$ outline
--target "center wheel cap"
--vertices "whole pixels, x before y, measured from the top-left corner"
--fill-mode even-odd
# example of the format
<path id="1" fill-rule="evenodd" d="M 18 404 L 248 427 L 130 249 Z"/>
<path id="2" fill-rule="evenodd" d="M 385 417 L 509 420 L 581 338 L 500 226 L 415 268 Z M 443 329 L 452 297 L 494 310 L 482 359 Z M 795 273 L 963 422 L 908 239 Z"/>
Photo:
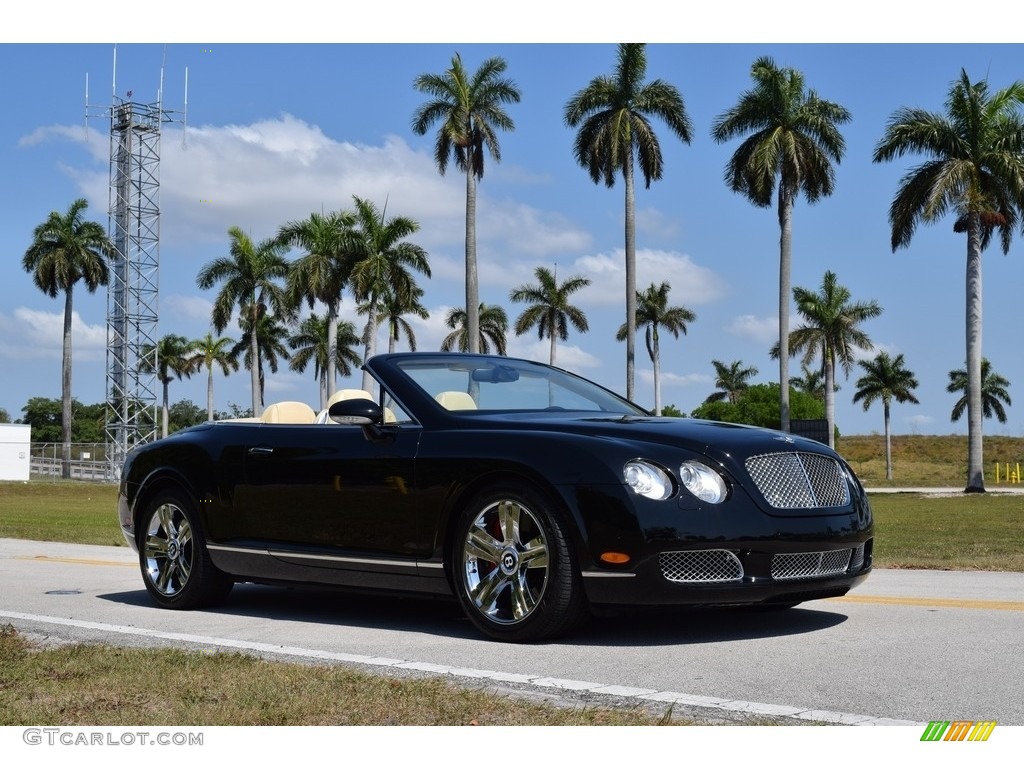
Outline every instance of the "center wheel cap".
<path id="1" fill-rule="evenodd" d="M 517 551 L 511 547 L 502 552 L 499 565 L 502 573 L 507 576 L 515 574 L 518 569 L 519 563 L 519 556 Z"/>
<path id="2" fill-rule="evenodd" d="M 167 551 L 167 558 L 172 561 L 176 560 L 180 553 L 179 545 L 176 539 L 173 539 L 168 542 Z"/>

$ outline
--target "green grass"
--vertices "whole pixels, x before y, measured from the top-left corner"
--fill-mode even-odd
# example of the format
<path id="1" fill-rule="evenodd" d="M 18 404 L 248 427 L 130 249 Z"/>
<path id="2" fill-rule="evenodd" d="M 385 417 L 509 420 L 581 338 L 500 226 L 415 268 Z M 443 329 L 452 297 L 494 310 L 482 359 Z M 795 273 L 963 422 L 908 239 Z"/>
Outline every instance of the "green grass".
<path id="1" fill-rule="evenodd" d="M 670 708 L 659 714 L 646 710 L 590 707 L 555 707 L 454 685 L 440 678 L 399 679 L 362 673 L 340 666 L 313 666 L 264 660 L 238 653 L 204 653 L 170 649 L 122 648 L 83 644 L 49 647 L 35 646 L 8 626 L 0 628 L 0 726 L 53 725 L 71 726 L 294 725 L 495 725 L 683 725 L 689 723 L 672 717 Z"/>
<path id="2" fill-rule="evenodd" d="M 0 482 L 0 538 L 11 538 L 91 544 L 123 546 L 125 543 L 116 520 L 116 501 L 117 489 L 115 485 L 71 481 L 43 482 L 34 481 L 29 483 Z"/>

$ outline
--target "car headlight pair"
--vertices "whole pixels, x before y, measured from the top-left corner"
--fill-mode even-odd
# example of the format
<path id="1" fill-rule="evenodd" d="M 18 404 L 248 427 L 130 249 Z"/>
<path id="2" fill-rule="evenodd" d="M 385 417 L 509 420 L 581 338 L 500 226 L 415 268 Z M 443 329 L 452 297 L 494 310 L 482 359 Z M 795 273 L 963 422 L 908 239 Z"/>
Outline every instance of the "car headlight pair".
<path id="1" fill-rule="evenodd" d="M 667 470 L 649 461 L 637 459 L 626 463 L 623 470 L 624 481 L 629 488 L 639 495 L 655 500 L 665 500 L 674 494 L 675 484 L 671 475 Z M 690 493 L 702 501 L 712 504 L 722 503 L 728 496 L 728 487 L 723 476 L 707 465 L 698 461 L 686 460 L 679 466 L 679 483 Z"/>

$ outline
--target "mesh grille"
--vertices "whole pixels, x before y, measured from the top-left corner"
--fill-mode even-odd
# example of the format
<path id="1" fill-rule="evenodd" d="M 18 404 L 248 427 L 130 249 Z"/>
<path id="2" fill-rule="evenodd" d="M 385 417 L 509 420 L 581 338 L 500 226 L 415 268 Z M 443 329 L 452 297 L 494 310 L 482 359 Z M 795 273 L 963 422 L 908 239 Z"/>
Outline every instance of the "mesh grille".
<path id="1" fill-rule="evenodd" d="M 707 550 L 670 552 L 661 553 L 660 560 L 662 574 L 667 580 L 675 582 L 721 582 L 738 581 L 743 578 L 743 567 L 735 554 L 727 550 Z"/>
<path id="2" fill-rule="evenodd" d="M 772 557 L 771 570 L 772 578 L 778 580 L 791 580 L 836 575 L 846 572 L 850 564 L 851 554 L 854 550 L 845 549 L 835 551 L 785 554 L 777 554 Z M 861 547 L 861 556 L 863 559 L 863 548 Z"/>
<path id="3" fill-rule="evenodd" d="M 863 543 L 854 548 L 849 568 L 851 572 L 855 572 L 861 569 L 864 563 L 865 547 Z"/>
<path id="4" fill-rule="evenodd" d="M 850 498 L 847 477 L 839 463 L 834 458 L 808 453 L 774 453 L 750 457 L 745 463 L 746 469 L 764 498 L 772 507 L 783 509 L 829 507 L 843 506 L 849 503 Z"/>

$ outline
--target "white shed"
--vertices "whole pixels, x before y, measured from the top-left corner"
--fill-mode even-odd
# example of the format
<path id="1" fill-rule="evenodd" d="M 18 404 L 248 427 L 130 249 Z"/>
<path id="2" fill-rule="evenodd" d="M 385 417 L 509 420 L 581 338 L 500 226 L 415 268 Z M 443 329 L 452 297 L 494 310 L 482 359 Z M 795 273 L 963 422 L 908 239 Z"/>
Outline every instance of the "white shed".
<path id="1" fill-rule="evenodd" d="M 31 426 L 26 424 L 0 424 L 0 481 L 28 481 L 30 477 L 30 456 Z"/>

